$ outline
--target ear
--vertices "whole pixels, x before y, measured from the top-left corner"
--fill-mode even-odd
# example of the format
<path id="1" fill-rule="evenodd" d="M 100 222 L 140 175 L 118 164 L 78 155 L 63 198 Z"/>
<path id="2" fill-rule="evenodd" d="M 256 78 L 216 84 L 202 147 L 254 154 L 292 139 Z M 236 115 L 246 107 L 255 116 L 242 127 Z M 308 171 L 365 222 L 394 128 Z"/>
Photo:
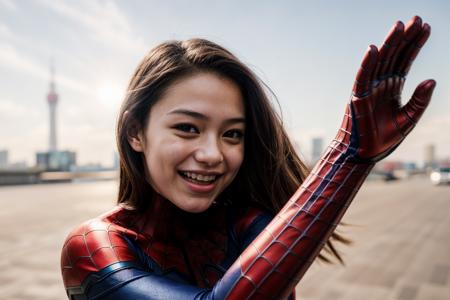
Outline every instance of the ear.
<path id="1" fill-rule="evenodd" d="M 143 143 L 141 138 L 141 134 L 137 134 L 139 135 L 133 136 L 135 137 L 131 136 L 128 137 L 128 141 L 132 149 L 136 151 L 137 152 L 144 152 L 144 150 Z"/>
<path id="2" fill-rule="evenodd" d="M 129 125 L 127 131 L 127 138 L 128 142 L 131 147 L 131 148 L 137 152 L 144 152 L 144 141 L 140 126 L 139 125 L 136 120 L 128 120 Z M 125 111 L 122 119 L 124 123 L 129 117 L 129 112 Z"/>

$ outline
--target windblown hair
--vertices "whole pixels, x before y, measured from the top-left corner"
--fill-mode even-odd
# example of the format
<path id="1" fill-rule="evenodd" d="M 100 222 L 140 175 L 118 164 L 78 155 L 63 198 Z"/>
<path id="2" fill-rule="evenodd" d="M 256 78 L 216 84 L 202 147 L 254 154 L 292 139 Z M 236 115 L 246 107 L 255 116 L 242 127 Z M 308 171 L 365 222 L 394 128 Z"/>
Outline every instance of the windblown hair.
<path id="1" fill-rule="evenodd" d="M 166 90 L 176 81 L 200 72 L 209 72 L 232 81 L 239 87 L 245 105 L 246 121 L 244 160 L 236 178 L 224 192 L 222 196 L 235 201 L 236 205 L 256 205 L 275 215 L 291 197 L 306 177 L 308 170 L 296 153 L 283 127 L 281 119 L 272 105 L 268 96 L 270 89 L 245 65 L 226 49 L 212 42 L 202 39 L 191 39 L 184 41 L 170 41 L 161 44 L 149 52 L 141 62 L 132 77 L 121 109 L 117 127 L 117 141 L 120 158 L 120 183 L 118 195 L 118 203 L 133 211 L 142 212 L 147 209 L 155 192 L 148 183 L 142 154 L 133 150 L 129 143 L 129 137 L 136 135 L 136 130 L 144 130 L 147 124 L 152 106 L 158 101 Z M 331 241 L 336 240 L 345 243 L 349 242 L 337 233 L 333 234 L 323 250 L 343 262 Z M 323 260 L 330 261 L 328 256 L 322 254 L 318 256 Z"/>

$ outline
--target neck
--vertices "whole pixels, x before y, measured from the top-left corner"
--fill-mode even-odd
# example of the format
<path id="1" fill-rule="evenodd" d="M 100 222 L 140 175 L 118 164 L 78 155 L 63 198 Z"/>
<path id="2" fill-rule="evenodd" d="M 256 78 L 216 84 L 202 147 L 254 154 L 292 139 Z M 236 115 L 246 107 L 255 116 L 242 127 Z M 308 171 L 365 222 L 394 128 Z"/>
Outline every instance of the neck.
<path id="1" fill-rule="evenodd" d="M 220 208 L 216 209 L 213 207 L 202 213 L 190 213 L 182 210 L 176 206 L 169 200 L 158 194 L 156 194 L 149 208 L 143 216 L 139 224 L 140 231 L 155 240 L 170 242 L 177 242 L 184 241 L 216 225 L 223 224 L 224 219 L 220 217 L 224 215 L 225 208 Z"/>

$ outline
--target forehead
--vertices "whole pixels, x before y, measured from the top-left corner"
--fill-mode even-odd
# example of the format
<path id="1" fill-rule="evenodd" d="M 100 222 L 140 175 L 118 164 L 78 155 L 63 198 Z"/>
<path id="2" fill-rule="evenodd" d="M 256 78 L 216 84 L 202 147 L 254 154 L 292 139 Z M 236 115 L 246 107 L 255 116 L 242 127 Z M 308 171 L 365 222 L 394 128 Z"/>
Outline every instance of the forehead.
<path id="1" fill-rule="evenodd" d="M 190 110 L 204 114 L 213 118 L 233 118 L 245 116 L 244 105 L 239 87 L 232 81 L 228 79 L 212 73 L 203 72 L 197 73 L 181 79 L 169 86 L 163 95 L 154 105 L 151 111 L 152 116 L 160 116 L 169 114 L 172 111 L 178 109 L 185 109 Z"/>

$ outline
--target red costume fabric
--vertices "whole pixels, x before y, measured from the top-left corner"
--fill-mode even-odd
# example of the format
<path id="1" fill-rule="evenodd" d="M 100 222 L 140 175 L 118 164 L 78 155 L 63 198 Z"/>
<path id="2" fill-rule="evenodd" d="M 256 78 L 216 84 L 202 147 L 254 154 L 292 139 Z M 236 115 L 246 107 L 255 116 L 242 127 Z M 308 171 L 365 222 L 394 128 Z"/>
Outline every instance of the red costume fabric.
<path id="1" fill-rule="evenodd" d="M 419 85 L 408 103 L 402 107 L 400 96 L 409 67 L 430 34 L 430 27 L 415 16 L 405 29 L 401 22 L 396 23 L 380 50 L 371 45 L 365 56 L 355 82 L 352 96 L 347 106 L 340 130 L 310 174 L 292 197 L 274 218 L 255 208 L 243 209 L 233 205 L 227 207 L 220 204 L 199 215 L 184 213 L 172 207 L 169 201 L 162 199 L 156 200 L 150 211 L 137 216 L 120 209 L 84 224 L 73 231 L 64 245 L 62 255 L 62 267 L 64 282 L 69 296 L 73 299 L 283 299 L 290 297 L 296 285 L 328 239 L 376 161 L 393 151 L 413 128 L 430 101 L 435 82 L 429 79 Z"/>

